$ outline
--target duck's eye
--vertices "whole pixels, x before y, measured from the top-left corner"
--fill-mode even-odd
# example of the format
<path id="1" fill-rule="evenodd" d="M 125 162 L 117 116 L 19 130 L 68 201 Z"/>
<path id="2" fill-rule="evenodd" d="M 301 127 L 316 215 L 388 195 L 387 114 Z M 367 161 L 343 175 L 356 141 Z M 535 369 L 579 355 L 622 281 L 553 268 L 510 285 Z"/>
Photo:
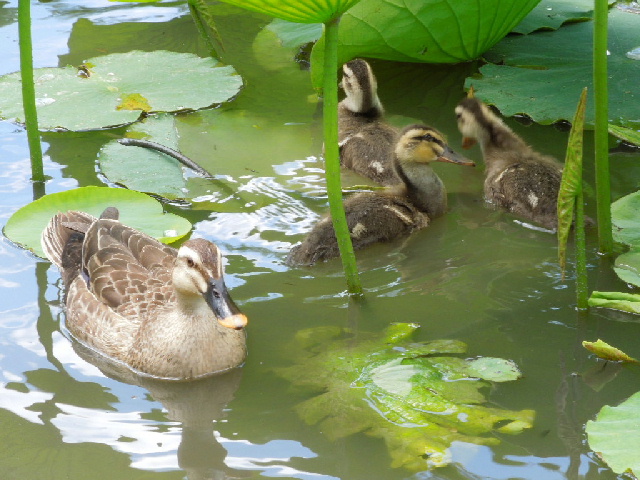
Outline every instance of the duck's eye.
<path id="1" fill-rule="evenodd" d="M 430 142 L 435 142 L 435 138 L 430 134 L 425 134 L 422 138 L 427 141 Z"/>
<path id="2" fill-rule="evenodd" d="M 193 267 L 195 266 L 195 262 L 191 258 L 187 258 L 187 265 L 192 268 Z"/>
<path id="3" fill-rule="evenodd" d="M 461 113 L 457 113 L 456 116 L 457 119 L 460 120 L 462 119 L 462 115 Z"/>

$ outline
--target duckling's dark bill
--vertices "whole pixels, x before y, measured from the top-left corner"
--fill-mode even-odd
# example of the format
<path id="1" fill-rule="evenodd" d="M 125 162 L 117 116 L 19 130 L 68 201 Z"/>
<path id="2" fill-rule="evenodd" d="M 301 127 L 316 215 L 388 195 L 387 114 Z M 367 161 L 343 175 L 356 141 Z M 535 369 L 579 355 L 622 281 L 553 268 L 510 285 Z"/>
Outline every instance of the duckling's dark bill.
<path id="1" fill-rule="evenodd" d="M 452 163 L 460 165 L 469 166 L 475 166 L 474 162 L 458 154 L 449 148 L 448 147 L 438 156 L 437 161 L 444 162 Z"/>

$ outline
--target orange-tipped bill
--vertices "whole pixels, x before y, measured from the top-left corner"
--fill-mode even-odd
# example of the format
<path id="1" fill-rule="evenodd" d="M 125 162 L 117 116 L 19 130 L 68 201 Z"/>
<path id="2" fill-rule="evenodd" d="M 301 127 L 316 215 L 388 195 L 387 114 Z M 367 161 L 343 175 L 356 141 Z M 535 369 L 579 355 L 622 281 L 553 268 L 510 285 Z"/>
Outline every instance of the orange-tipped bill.
<path id="1" fill-rule="evenodd" d="M 465 149 L 469 149 L 474 146 L 477 142 L 476 139 L 469 137 L 463 137 L 462 142 L 462 148 Z"/>
<path id="2" fill-rule="evenodd" d="M 448 147 L 445 147 L 445 149 L 440 155 L 437 159 L 437 161 L 444 162 L 452 163 L 460 165 L 471 166 L 475 166 L 474 162 L 458 154 L 452 150 Z"/>
<path id="3" fill-rule="evenodd" d="M 247 318 L 244 314 L 238 313 L 240 314 L 233 315 L 222 319 L 218 319 L 218 323 L 223 326 L 229 328 L 237 330 L 244 328 L 248 322 Z"/>
<path id="4" fill-rule="evenodd" d="M 209 287 L 204 296 L 207 303 L 215 315 L 219 324 L 224 327 L 238 330 L 244 328 L 247 323 L 247 317 L 241 313 L 239 309 L 231 298 L 222 278 L 211 278 L 209 281 Z"/>

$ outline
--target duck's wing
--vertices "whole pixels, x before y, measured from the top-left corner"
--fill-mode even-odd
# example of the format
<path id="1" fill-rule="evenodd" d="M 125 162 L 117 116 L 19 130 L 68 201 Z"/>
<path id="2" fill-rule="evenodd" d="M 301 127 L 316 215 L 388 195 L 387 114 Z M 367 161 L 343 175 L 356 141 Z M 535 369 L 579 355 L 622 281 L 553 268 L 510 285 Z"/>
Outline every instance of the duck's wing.
<path id="1" fill-rule="evenodd" d="M 64 270 L 63 263 L 63 252 L 71 237 L 75 233 L 79 233 L 84 234 L 88 229 L 97 219 L 93 216 L 87 213 L 79 211 L 70 211 L 63 213 L 59 213 L 52 218 L 43 232 L 41 238 L 41 246 L 47 258 L 62 270 Z"/>
<path id="2" fill-rule="evenodd" d="M 88 288 L 97 299 L 122 316 L 134 318 L 138 321 L 155 309 L 163 307 L 176 300 L 171 280 L 171 274 L 176 255 L 176 250 L 141 232 L 120 223 L 119 221 L 105 218 L 98 220 L 91 225 L 86 234 L 83 247 L 83 270 L 86 276 Z"/>

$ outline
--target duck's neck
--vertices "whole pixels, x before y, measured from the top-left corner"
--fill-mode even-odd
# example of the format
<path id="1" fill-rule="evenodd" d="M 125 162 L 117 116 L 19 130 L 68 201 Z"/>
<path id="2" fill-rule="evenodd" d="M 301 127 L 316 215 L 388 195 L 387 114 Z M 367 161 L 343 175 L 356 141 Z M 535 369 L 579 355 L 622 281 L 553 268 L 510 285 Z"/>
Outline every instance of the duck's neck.
<path id="1" fill-rule="evenodd" d="M 492 114 L 491 115 L 479 120 L 478 133 L 478 141 L 484 154 L 497 150 L 507 151 L 512 150 L 519 150 L 523 148 L 528 148 L 525 142 L 497 117 Z"/>
<path id="2" fill-rule="evenodd" d="M 413 163 L 401 162 L 396 159 L 396 171 L 403 182 L 406 190 L 406 195 L 414 206 L 420 210 L 426 213 L 431 219 L 444 215 L 447 208 L 447 198 L 445 186 L 441 180 L 429 164 L 421 163 Z"/>
<path id="3" fill-rule="evenodd" d="M 358 89 L 350 92 L 346 98 L 340 102 L 340 107 L 355 116 L 362 116 L 370 118 L 379 118 L 383 116 L 384 110 L 377 94 L 375 90 L 367 89 Z"/>

